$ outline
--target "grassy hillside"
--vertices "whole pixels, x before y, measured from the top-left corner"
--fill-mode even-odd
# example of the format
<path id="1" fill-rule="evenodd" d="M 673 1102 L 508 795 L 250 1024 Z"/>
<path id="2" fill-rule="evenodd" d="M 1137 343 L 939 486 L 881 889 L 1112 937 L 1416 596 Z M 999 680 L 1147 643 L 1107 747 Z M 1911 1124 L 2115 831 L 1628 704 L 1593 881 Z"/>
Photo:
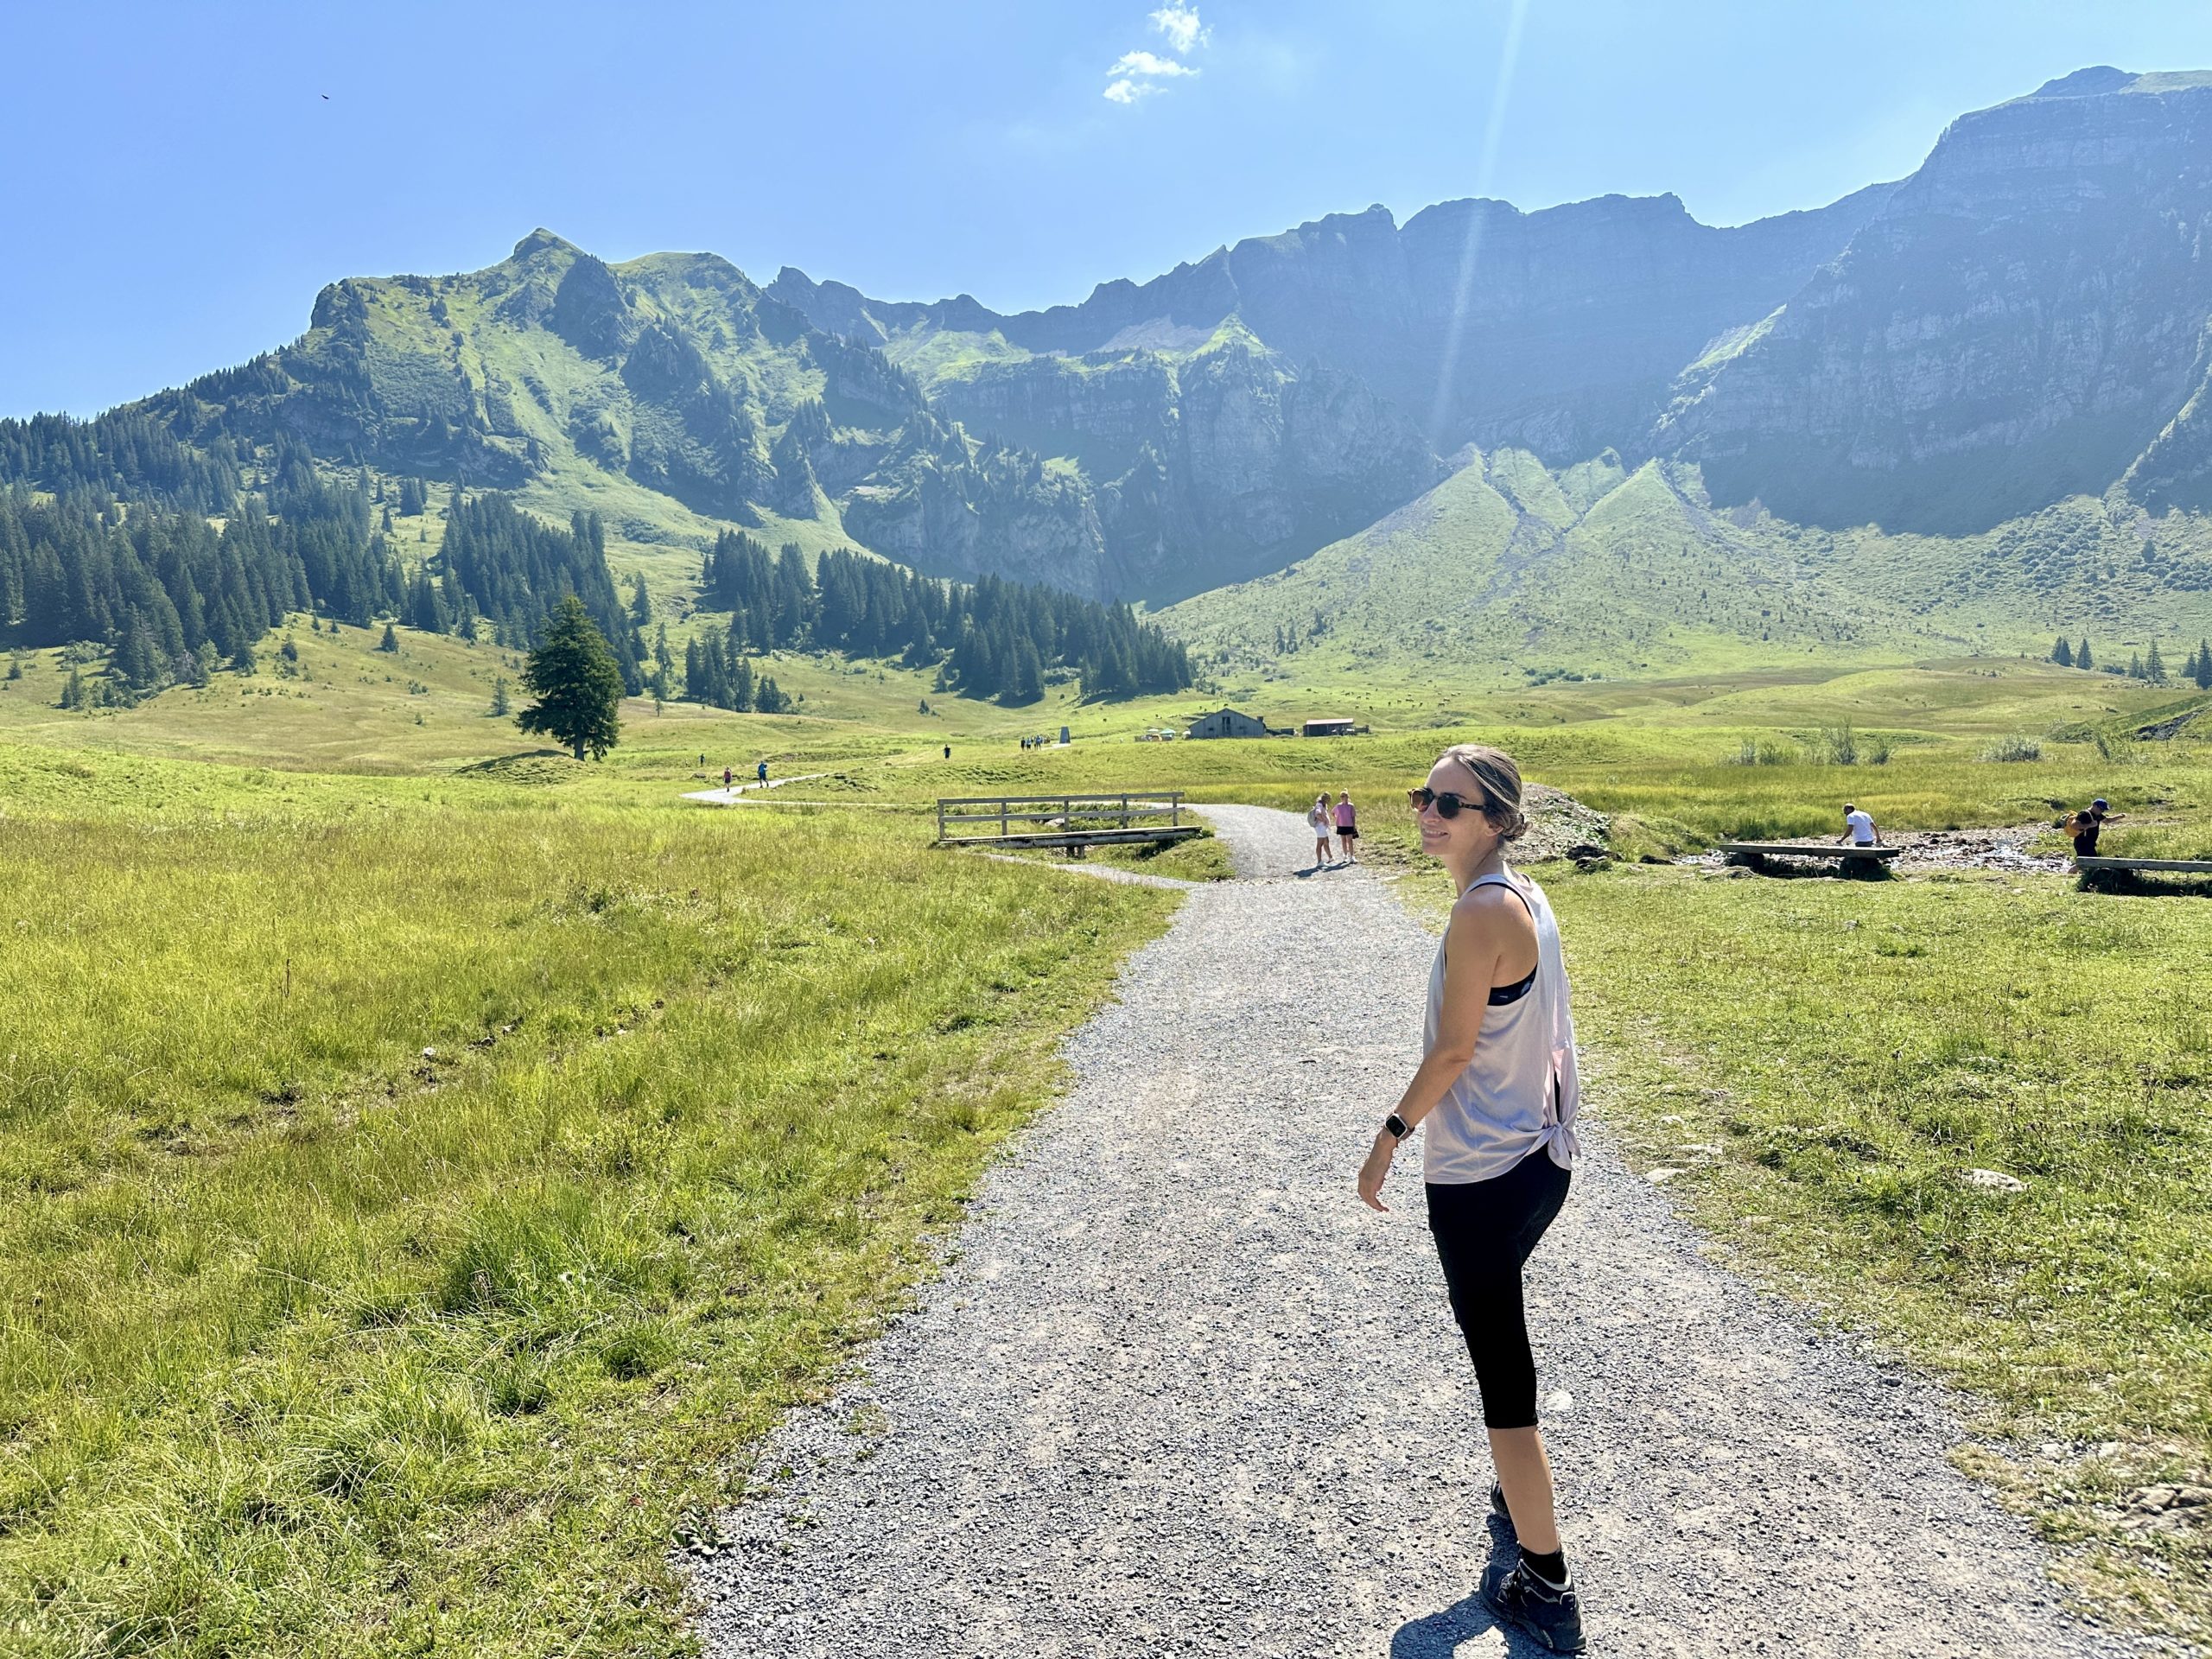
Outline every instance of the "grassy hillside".
<path id="1" fill-rule="evenodd" d="M 1751 508 L 1718 512 L 1707 501 L 1695 470 L 1652 462 L 1624 477 L 1607 461 L 1551 474 L 1524 452 L 1505 451 L 1477 460 L 1416 502 L 1274 576 L 1201 595 L 1160 613 L 1232 696 L 1262 695 L 1271 683 L 1387 696 L 1408 683 L 1452 673 L 1491 684 L 1561 674 L 1639 679 L 1808 664 L 1814 667 L 1978 652 L 2044 655 L 2056 632 L 2093 637 L 2101 662 L 2120 663 L 2156 639 L 2171 657 L 2212 629 L 2212 525 L 2182 512 L 2152 519 L 2128 505 L 2075 499 L 1978 537 L 1956 538 L 1806 531 Z"/>

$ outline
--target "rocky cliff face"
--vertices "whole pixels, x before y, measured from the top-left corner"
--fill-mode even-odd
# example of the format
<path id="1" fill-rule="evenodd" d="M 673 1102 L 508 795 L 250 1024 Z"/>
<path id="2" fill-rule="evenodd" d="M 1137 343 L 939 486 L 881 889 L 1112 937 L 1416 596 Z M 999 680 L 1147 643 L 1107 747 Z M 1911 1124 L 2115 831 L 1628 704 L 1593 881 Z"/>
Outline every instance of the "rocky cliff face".
<path id="1" fill-rule="evenodd" d="M 1095 365 L 1052 356 L 988 366 L 944 388 L 937 405 L 976 431 L 1078 457 L 1096 493 L 1109 556 L 1132 592 L 1169 599 L 1271 569 L 1370 521 L 1433 484 L 1445 470 L 1415 429 L 1357 379 L 1314 364 L 1300 372 L 1241 330 L 1229 329 L 1202 352 L 1176 356 L 1142 353 Z"/>
<path id="2" fill-rule="evenodd" d="M 1519 441 L 1561 465 L 1613 446 L 1636 449 L 1665 404 L 1672 378 L 1717 337 L 1763 318 L 1841 248 L 1891 188 L 1877 185 L 1825 208 L 1722 230 L 1697 224 L 1676 198 L 1605 198 L 1527 214 L 1497 201 L 1458 201 L 1427 209 L 1400 228 L 1385 208 L 1326 218 L 1279 236 L 1249 239 L 1144 283 L 1103 283 L 1084 304 L 1003 317 L 965 297 L 933 305 L 886 304 L 787 269 L 771 289 L 823 328 L 882 344 L 895 359 L 951 333 L 992 336 L 1022 352 L 1077 356 L 1193 349 L 1232 316 L 1260 342 L 1293 363 L 1314 362 L 1360 379 L 1426 435 L 1437 452 Z M 932 384 L 932 395 L 957 397 L 956 372 Z"/>
<path id="3" fill-rule="evenodd" d="M 1277 237 L 1249 239 L 1147 283 L 1105 283 L 1083 305 L 1001 316 L 965 296 L 937 303 L 885 302 L 786 268 L 766 291 L 827 334 L 875 346 L 919 374 L 932 405 L 977 431 L 1074 464 L 1093 496 L 1110 564 L 1133 594 L 1163 601 L 1280 567 L 1373 520 L 1429 488 L 1448 470 L 1441 457 L 1465 444 L 1520 443 L 1562 465 L 1611 447 L 1639 453 L 1681 369 L 1717 338 L 1756 323 L 1839 250 L 1887 192 L 1878 186 L 1827 208 L 1725 231 L 1696 224 L 1676 199 L 1605 199 L 1526 215 L 1503 203 L 1467 200 L 1426 210 L 1401 228 L 1384 208 L 1330 217 Z"/>
<path id="4" fill-rule="evenodd" d="M 1980 529 L 2075 493 L 2100 493 L 2132 474 L 2149 494 L 2202 493 L 2208 452 L 2194 412 L 2164 439 L 2206 375 L 2204 330 L 2212 308 L 2212 76 L 2131 76 L 2112 69 L 2086 71 L 1953 124 L 1921 169 L 1887 197 L 1838 259 L 1815 274 L 1755 332 L 1685 374 L 1653 440 L 1662 450 L 1698 461 L 1719 499 L 1758 499 L 1784 518 L 1949 532 Z"/>

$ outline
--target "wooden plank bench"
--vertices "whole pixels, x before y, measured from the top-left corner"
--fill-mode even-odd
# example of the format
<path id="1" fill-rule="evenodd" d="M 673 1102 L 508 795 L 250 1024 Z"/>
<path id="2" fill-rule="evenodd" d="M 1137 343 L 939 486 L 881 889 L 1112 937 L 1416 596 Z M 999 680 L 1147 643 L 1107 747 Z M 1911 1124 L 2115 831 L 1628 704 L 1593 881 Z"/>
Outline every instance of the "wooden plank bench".
<path id="1" fill-rule="evenodd" d="M 1847 867 L 1853 864 L 1884 866 L 1900 854 L 1902 848 L 1878 844 L 1869 846 L 1843 843 L 1722 842 L 1719 849 L 1731 861 L 1756 867 L 1766 859 L 1782 857 L 1835 860 Z"/>
<path id="2" fill-rule="evenodd" d="M 1078 857 L 1085 847 L 1149 843 L 1166 845 L 1203 835 L 1202 824 L 1184 823 L 1181 791 L 1166 793 L 1138 791 L 1039 796 L 939 798 L 938 844 L 953 847 L 987 847 L 994 849 L 1060 848 Z M 996 833 L 957 833 L 956 825 L 996 824 Z M 1030 824 L 1050 826 L 1034 830 L 1014 828 Z"/>

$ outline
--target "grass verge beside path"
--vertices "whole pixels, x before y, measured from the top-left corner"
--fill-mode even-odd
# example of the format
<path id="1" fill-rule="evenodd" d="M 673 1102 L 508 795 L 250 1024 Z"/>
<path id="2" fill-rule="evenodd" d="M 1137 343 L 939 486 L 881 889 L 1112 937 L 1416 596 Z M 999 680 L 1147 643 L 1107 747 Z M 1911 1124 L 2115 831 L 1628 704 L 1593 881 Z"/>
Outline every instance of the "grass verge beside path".
<path id="1" fill-rule="evenodd" d="M 595 803 L 587 793 L 262 774 L 0 753 L 25 779 L 0 855 L 13 924 L 0 939 L 0 1648 L 22 1654 L 684 1653 L 692 1644 L 666 1554 L 685 1526 L 734 1497 L 750 1445 L 787 1404 L 816 1393 L 917 1274 L 993 1147 L 1050 1096 L 1058 1039 L 1097 1002 L 1125 952 L 1166 925 L 1173 894 L 934 855 L 921 823 L 874 813 L 766 816 Z"/>
<path id="2" fill-rule="evenodd" d="M 1668 1166 L 1690 1213 L 1758 1270 L 1936 1369 L 1983 1403 L 1978 1430 L 2010 1443 L 1964 1459 L 2037 1513 L 2075 1587 L 2144 1626 L 2201 1640 L 2212 1635 L 2212 1503 L 2172 1503 L 2212 1489 L 2212 1022 L 2203 1007 L 2205 914 L 2189 900 L 2082 895 L 2065 877 L 1944 876 L 1887 882 L 1777 881 L 1629 866 L 1585 876 L 1550 865 L 1537 870 L 1558 910 L 1577 981 L 1579 1020 L 1599 1077 L 1592 1104 L 1643 1166 Z M 1415 906 L 1440 921 L 1446 892 L 1433 870 L 1402 884 Z"/>

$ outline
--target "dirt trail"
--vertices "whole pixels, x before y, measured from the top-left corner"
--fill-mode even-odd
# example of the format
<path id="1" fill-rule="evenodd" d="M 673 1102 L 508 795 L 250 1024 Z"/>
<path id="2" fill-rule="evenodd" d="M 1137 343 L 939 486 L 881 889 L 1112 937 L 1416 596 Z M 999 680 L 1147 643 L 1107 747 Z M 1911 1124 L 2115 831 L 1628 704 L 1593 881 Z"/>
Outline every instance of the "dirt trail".
<path id="1" fill-rule="evenodd" d="M 1380 1217 L 1353 1199 L 1352 1166 L 1417 1057 L 1421 993 L 1434 940 L 1362 868 L 1300 875 L 1313 843 L 1299 818 L 1256 808 L 1214 810 L 1242 878 L 1191 893 L 1172 931 L 1130 961 L 1113 1004 L 1069 1039 L 1073 1089 L 988 1177 L 954 1261 L 831 1405 L 793 1417 L 762 1458 L 768 1491 L 724 1519 L 734 1546 L 699 1570 L 709 1653 L 850 1659 L 876 1656 L 1387 1655 L 1402 1659 L 1526 1652 L 1470 1596 L 1495 1539 L 1484 1514 L 1490 1474 L 1474 1388 L 1424 1229 L 1417 1148 L 1408 1147 Z M 1593 1151 L 1530 1272 L 1530 1307 L 1570 1556 L 1584 1589 L 1594 1653 L 1611 1656 L 2091 1656 L 2130 1650 L 2062 1612 L 2027 1532 L 1944 1459 L 1960 1430 L 1941 1390 L 1866 1357 L 1704 1259 L 1697 1236 L 1605 1146 L 1602 1069 L 1591 1080 Z"/>
<path id="2" fill-rule="evenodd" d="M 827 772 L 816 772 L 732 784 L 727 788 L 684 792 L 683 798 L 712 805 L 730 805 L 739 804 L 741 797 L 756 792 L 780 788 L 787 785 L 812 780 L 831 775 Z"/>

